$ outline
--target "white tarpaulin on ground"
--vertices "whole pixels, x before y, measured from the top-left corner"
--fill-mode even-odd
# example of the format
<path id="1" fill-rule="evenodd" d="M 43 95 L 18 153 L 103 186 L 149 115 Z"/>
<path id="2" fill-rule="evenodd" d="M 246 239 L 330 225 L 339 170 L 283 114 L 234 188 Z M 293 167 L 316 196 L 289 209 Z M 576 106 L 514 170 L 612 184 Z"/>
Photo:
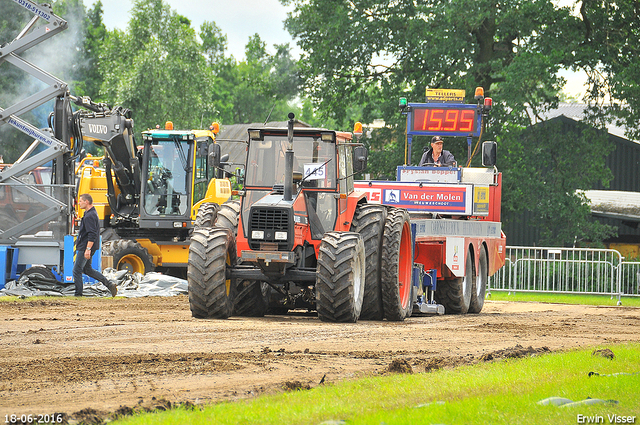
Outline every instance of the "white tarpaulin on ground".
<path id="1" fill-rule="evenodd" d="M 115 283 L 118 289 L 117 296 L 130 297 L 163 296 L 174 296 L 188 293 L 188 286 L 186 280 L 154 272 L 148 273 L 144 276 L 139 273 L 131 273 L 127 271 L 117 271 L 113 269 L 106 269 L 102 272 L 108 280 Z M 44 278 L 30 278 L 23 277 L 15 281 L 8 282 L 4 289 L 0 290 L 0 296 L 17 296 L 21 297 L 42 296 L 73 296 L 75 291 L 74 283 L 66 284 Z M 85 284 L 83 290 L 83 296 L 92 297 L 111 297 L 110 291 L 100 283 L 91 284 Z"/>

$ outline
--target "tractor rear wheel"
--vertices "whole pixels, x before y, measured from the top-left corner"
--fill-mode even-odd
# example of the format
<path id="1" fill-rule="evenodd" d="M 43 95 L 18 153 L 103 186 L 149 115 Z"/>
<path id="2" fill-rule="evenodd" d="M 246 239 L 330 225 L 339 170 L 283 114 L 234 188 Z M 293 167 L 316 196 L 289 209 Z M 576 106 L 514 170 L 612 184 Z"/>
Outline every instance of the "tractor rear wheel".
<path id="1" fill-rule="evenodd" d="M 412 284 L 413 254 L 409 215 L 406 210 L 397 208 L 389 208 L 385 222 L 383 237 L 382 265 L 382 277 L 381 284 L 385 319 L 392 321 L 401 321 L 410 316 L 412 307 Z"/>
<path id="2" fill-rule="evenodd" d="M 125 240 L 121 239 L 104 242 L 102 246 L 103 255 L 113 257 L 113 267 L 117 270 L 127 270 L 133 273 L 137 272 L 143 275 L 154 270 L 155 266 L 153 262 L 153 258 L 145 248 L 137 242 L 133 240 Z"/>
<path id="3" fill-rule="evenodd" d="M 205 227 L 213 227 L 215 224 L 218 212 L 220 208 L 219 204 L 213 203 L 203 203 L 199 208 L 194 225 L 194 229 L 197 229 Z"/>
<path id="4" fill-rule="evenodd" d="M 190 307 L 193 317 L 200 318 L 211 318 L 226 319 L 232 314 L 235 289 L 231 281 L 226 279 L 226 265 L 234 263 L 236 258 L 235 243 L 230 230 L 222 228 L 202 228 L 195 229 L 192 235 L 189 250 L 189 258 L 187 271 L 188 289 Z"/>
<path id="5" fill-rule="evenodd" d="M 317 263 L 316 292 L 316 308 L 321 321 L 356 323 L 361 313 L 364 293 L 365 275 L 365 250 L 362 238 L 359 234 L 352 232 L 327 232 L 324 236 L 320 245 Z"/>
<path id="6" fill-rule="evenodd" d="M 269 303 L 269 293 L 270 287 L 266 282 L 260 281 L 255 281 L 245 280 L 239 283 L 236 296 L 235 295 L 234 315 L 249 317 L 262 317 L 266 314 Z"/>
<path id="7" fill-rule="evenodd" d="M 381 282 L 381 264 L 382 244 L 385 221 L 387 215 L 386 208 L 380 205 L 363 204 L 357 208 L 351 226 L 351 231 L 359 233 L 362 237 L 365 248 L 365 286 L 362 310 L 360 316 L 360 320 L 382 320 L 384 316 L 382 301 Z"/>
<path id="8" fill-rule="evenodd" d="M 469 249 L 467 255 L 465 263 L 465 277 L 448 279 L 438 283 L 434 298 L 437 303 L 442 304 L 445 308 L 445 314 L 466 314 L 469 310 L 472 296 L 473 284 L 475 277 L 473 271 L 474 267 L 471 249 Z"/>
<path id="9" fill-rule="evenodd" d="M 479 259 L 478 274 L 474 282 L 472 290 L 472 295 L 469 309 L 469 313 L 480 313 L 483 307 L 488 283 L 488 259 L 485 248 L 481 247 Z"/>

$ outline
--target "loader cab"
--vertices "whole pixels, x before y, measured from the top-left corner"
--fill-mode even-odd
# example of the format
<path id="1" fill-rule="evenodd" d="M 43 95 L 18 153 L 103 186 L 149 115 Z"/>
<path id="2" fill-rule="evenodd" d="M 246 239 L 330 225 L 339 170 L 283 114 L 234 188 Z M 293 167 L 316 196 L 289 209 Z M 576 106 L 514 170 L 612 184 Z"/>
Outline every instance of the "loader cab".
<path id="1" fill-rule="evenodd" d="M 196 138 L 192 131 L 152 130 L 143 133 L 144 143 L 142 161 L 142 187 L 140 213 L 140 226 L 145 228 L 172 229 L 186 229 L 191 227 L 191 220 L 192 184 L 194 168 L 193 161 L 196 143 Z"/>

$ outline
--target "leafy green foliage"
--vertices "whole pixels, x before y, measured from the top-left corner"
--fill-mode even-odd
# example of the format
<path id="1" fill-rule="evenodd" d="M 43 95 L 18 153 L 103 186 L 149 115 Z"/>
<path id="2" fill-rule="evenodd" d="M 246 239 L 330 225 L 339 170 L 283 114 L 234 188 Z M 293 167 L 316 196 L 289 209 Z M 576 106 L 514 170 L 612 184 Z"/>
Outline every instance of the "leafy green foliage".
<path id="1" fill-rule="evenodd" d="M 200 128 L 203 122 L 208 124 L 217 116 L 209 94 L 212 88 L 212 75 L 195 33 L 187 19 L 175 13 L 161 0 L 136 0 L 127 33 L 115 31 L 110 34 L 105 45 L 101 66 L 104 81 L 101 94 L 113 103 L 124 105 L 133 110 L 137 131 L 164 125 L 165 121 L 173 121 L 175 128 Z"/>
<path id="2" fill-rule="evenodd" d="M 576 51 L 575 68 L 584 70 L 588 75 L 589 90 L 586 99 L 600 105 L 607 101 L 611 102 L 610 107 L 604 107 L 611 115 L 627 126 L 630 138 L 640 139 L 640 69 L 637 64 L 640 53 L 640 5 L 635 1 L 582 0 L 579 9 L 583 24 L 579 33 L 580 43 Z"/>
<path id="3" fill-rule="evenodd" d="M 563 127 L 562 121 L 557 120 L 541 125 L 537 125 L 524 130 L 513 130 L 508 151 L 500 151 L 501 163 L 508 162 L 509 166 L 503 173 L 503 211 L 521 211 L 523 207 L 533 212 L 535 217 L 535 225 L 541 228 L 541 244 L 546 245 L 570 246 L 587 242 L 598 242 L 616 233 L 612 227 L 592 220 L 589 206 L 585 197 L 577 190 L 592 187 L 598 182 L 608 183 L 612 176 L 611 171 L 599 160 L 590 161 L 584 159 L 593 157 L 593 152 L 599 152 L 604 157 L 611 152 L 612 147 L 605 132 L 599 132 L 586 125 L 580 125 L 569 134 Z"/>

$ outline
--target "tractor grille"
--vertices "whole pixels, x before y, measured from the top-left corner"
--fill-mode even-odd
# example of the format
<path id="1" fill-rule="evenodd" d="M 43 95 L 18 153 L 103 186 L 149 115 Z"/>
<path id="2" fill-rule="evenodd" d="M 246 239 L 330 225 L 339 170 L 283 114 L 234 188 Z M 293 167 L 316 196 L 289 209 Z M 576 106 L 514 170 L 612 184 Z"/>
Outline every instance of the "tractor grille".
<path id="1" fill-rule="evenodd" d="M 289 251 L 292 246 L 294 237 L 293 232 L 293 221 L 290 209 L 274 208 L 253 208 L 251 211 L 248 237 L 251 249 L 254 250 L 260 249 L 261 243 L 273 244 L 277 244 L 278 251 Z M 255 230 L 264 231 L 264 239 L 252 239 L 252 232 Z M 287 240 L 276 240 L 275 235 L 276 232 L 287 232 Z"/>

